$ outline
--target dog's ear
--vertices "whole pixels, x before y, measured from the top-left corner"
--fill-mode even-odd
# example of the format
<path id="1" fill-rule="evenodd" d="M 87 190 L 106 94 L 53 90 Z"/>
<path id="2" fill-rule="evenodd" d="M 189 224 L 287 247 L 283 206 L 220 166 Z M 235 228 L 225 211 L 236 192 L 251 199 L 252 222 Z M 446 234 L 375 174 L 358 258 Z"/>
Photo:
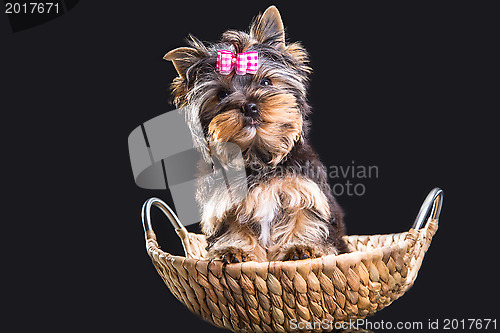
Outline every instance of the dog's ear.
<path id="1" fill-rule="evenodd" d="M 275 6 L 271 6 L 261 15 L 257 16 L 250 26 L 250 36 L 254 38 L 259 42 L 264 44 L 265 43 L 270 45 L 281 51 L 285 50 L 285 37 L 284 26 L 280 14 L 278 10 Z"/>
<path id="2" fill-rule="evenodd" d="M 190 67 L 200 59 L 199 53 L 195 48 L 187 47 L 179 47 L 167 53 L 163 58 L 163 59 L 167 60 L 172 61 L 175 68 L 181 78 L 185 78 L 186 71 Z"/>

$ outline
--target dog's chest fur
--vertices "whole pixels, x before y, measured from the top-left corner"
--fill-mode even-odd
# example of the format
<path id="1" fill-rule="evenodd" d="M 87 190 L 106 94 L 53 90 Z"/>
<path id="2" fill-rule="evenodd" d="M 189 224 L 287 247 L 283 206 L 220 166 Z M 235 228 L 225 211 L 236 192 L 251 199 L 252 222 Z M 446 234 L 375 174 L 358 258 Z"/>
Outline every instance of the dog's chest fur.
<path id="1" fill-rule="evenodd" d="M 271 178 L 259 183 L 255 183 L 249 188 L 247 196 L 239 203 L 235 203 L 229 191 L 221 189 L 215 192 L 202 207 L 202 228 L 210 235 L 216 231 L 217 226 L 225 223 L 230 224 L 236 223 L 243 226 L 247 226 L 258 238 L 260 244 L 266 248 L 277 243 L 286 242 L 286 237 L 292 235 L 306 239 L 314 233 L 318 232 L 317 219 L 328 220 L 330 216 L 328 200 L 317 184 L 305 176 L 291 174 L 279 177 Z M 328 229 L 318 231 L 324 233 L 327 237 Z"/>

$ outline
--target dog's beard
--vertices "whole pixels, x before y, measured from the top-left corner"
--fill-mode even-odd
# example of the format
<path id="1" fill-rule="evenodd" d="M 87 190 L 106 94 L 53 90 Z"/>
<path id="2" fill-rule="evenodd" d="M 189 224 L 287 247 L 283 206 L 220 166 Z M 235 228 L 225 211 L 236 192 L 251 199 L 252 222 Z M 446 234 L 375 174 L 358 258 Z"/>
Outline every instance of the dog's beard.
<path id="1" fill-rule="evenodd" d="M 240 109 L 233 108 L 222 112 L 214 117 L 210 122 L 208 128 L 209 140 L 213 142 L 229 142 L 237 144 L 241 148 L 244 157 L 247 162 L 253 161 L 256 158 L 266 163 L 274 166 L 281 161 L 291 150 L 295 144 L 301 137 L 303 121 L 295 97 L 291 94 L 284 93 L 274 95 L 265 99 L 262 103 L 258 103 L 260 113 L 255 121 L 249 121 L 242 113 Z"/>

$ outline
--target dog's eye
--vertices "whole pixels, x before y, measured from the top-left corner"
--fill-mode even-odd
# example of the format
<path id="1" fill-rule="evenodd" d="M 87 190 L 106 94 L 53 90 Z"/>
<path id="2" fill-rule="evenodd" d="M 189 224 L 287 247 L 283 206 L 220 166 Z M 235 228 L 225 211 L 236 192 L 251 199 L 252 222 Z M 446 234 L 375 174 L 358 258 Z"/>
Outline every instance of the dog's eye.
<path id="1" fill-rule="evenodd" d="M 229 94 L 229 92 L 225 90 L 222 90 L 218 92 L 217 97 L 219 100 L 220 101 L 227 97 Z"/>
<path id="2" fill-rule="evenodd" d="M 261 79 L 261 80 L 259 84 L 262 86 L 272 86 L 272 81 L 268 78 L 265 78 Z"/>

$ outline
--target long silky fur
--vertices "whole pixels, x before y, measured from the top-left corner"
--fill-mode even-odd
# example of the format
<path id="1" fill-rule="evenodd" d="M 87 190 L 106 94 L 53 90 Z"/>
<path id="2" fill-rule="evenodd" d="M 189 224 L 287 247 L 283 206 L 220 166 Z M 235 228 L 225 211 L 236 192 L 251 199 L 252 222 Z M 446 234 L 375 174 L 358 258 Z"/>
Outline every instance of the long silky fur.
<path id="1" fill-rule="evenodd" d="M 186 109 L 186 118 L 191 129 L 194 140 L 200 148 L 206 161 L 213 165 L 214 150 L 219 142 L 229 142 L 237 144 L 243 153 L 247 177 L 240 185 L 248 188 L 248 196 L 241 201 L 236 201 L 222 188 L 217 188 L 214 181 L 207 178 L 200 182 L 197 197 L 202 209 L 202 230 L 207 235 L 209 256 L 215 259 L 236 248 L 242 250 L 248 260 L 283 260 L 293 247 L 306 247 L 313 256 L 348 252 L 347 244 L 342 239 L 344 232 L 343 213 L 336 201 L 328 184 L 326 169 L 307 140 L 309 126 L 308 115 L 312 111 L 306 99 L 310 72 L 307 51 L 298 43 L 286 44 L 278 11 L 270 10 L 253 20 L 249 33 L 235 30 L 226 31 L 219 42 L 210 44 L 203 43 L 191 36 L 188 41 L 189 47 L 176 49 L 168 53 L 165 58 L 173 61 L 180 75 L 171 83 L 175 106 Z M 216 56 L 219 49 L 226 49 L 236 53 L 256 50 L 259 55 L 259 69 L 255 75 L 221 75 L 216 70 Z M 258 103 L 260 112 L 259 125 L 255 127 L 247 126 L 240 110 L 247 102 Z M 263 78 L 270 78 L 273 84 L 269 87 L 263 87 L 258 84 Z M 222 100 L 218 100 L 217 95 L 223 89 L 230 94 Z"/>

